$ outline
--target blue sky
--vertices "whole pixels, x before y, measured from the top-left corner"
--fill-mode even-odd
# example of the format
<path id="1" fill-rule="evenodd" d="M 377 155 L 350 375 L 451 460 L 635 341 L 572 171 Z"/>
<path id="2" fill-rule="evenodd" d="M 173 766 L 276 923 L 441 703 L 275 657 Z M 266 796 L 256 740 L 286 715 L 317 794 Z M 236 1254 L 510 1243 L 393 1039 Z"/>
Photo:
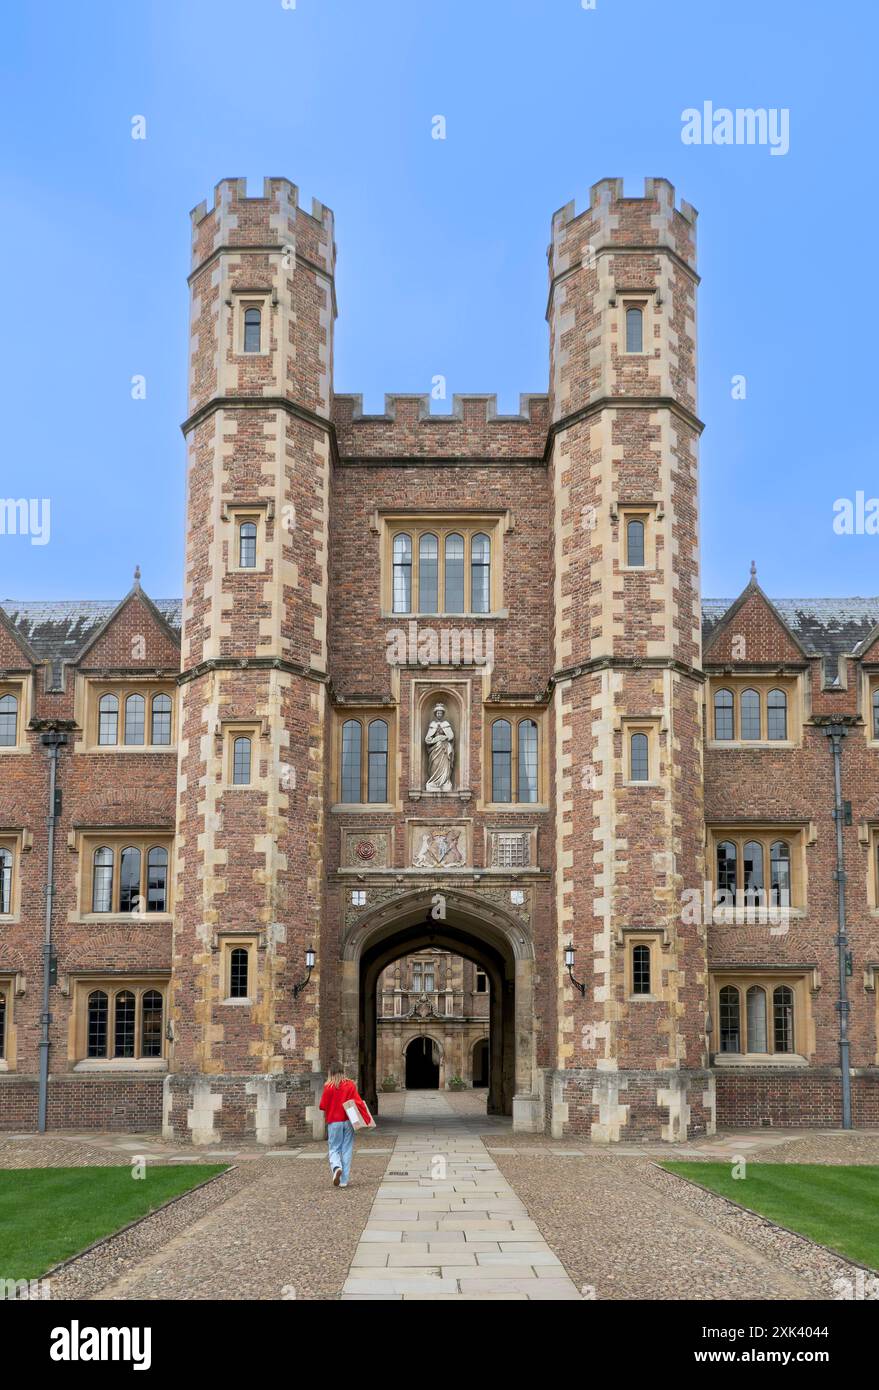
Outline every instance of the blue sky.
<path id="1" fill-rule="evenodd" d="M 777 597 L 878 593 L 879 536 L 838 536 L 831 525 L 836 498 L 879 495 L 875 393 L 874 246 L 877 222 L 873 58 L 879 24 L 871 7 L 810 1 L 600 0 L 588 11 L 576 0 L 295 0 L 141 0 L 137 4 L 89 0 L 79 5 L 5 7 L 0 46 L 0 99 L 4 132 L 0 208 L 7 331 L 2 335 L 5 400 L 0 496 L 51 499 L 51 540 L 38 547 L 26 536 L 0 536 L 0 598 L 118 598 L 140 562 L 146 591 L 161 599 L 182 591 L 186 349 L 189 210 L 224 176 L 246 176 L 257 193 L 264 174 L 283 175 L 334 209 L 339 250 L 335 388 L 363 393 L 366 409 L 381 409 L 384 391 L 428 391 L 434 374 L 445 374 L 449 392 L 497 391 L 500 410 L 517 410 L 519 391 L 547 389 L 546 249 L 552 212 L 604 176 L 623 176 L 629 193 L 641 192 L 643 175 L 665 175 L 699 211 L 703 593 L 719 598 L 739 593 L 754 557 L 763 588 Z M 683 145 L 681 112 L 708 99 L 717 107 L 783 107 L 790 111 L 790 150 Z M 133 375 L 146 376 L 146 400 L 131 400 Z M 431 119 L 446 116 L 447 140 L 431 139 Z M 134 115 L 146 116 L 147 139 L 130 139 Z M 747 399 L 731 399 L 731 378 L 745 375 Z"/>

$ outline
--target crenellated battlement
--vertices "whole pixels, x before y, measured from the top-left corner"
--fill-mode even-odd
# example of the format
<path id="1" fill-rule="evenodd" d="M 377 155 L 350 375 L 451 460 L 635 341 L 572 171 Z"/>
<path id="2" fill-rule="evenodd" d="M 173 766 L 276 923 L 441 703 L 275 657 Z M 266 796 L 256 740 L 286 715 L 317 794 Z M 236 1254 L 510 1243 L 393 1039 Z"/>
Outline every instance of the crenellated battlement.
<path id="1" fill-rule="evenodd" d="M 384 413 L 364 414 L 360 394 L 336 394 L 333 401 L 333 418 L 339 437 L 341 455 L 473 457 L 542 456 L 548 424 L 549 400 L 545 394 L 523 393 L 520 397 L 520 414 L 498 414 L 496 393 L 453 394 L 451 412 L 431 412 L 431 396 L 426 393 L 386 393 Z"/>
<path id="2" fill-rule="evenodd" d="M 204 200 L 191 210 L 193 270 L 200 265 L 221 246 L 267 250 L 293 245 L 297 252 L 332 275 L 335 263 L 334 220 L 332 211 L 315 198 L 310 213 L 299 205 L 299 187 L 288 179 L 279 177 L 265 177 L 260 196 L 248 196 L 246 178 L 222 178 L 215 186 L 212 207 Z"/>
<path id="3" fill-rule="evenodd" d="M 643 196 L 625 196 L 623 179 L 617 178 L 601 179 L 591 186 L 588 206 L 578 212 L 573 200 L 557 210 L 552 219 L 552 240 L 547 252 L 550 281 L 611 247 L 627 248 L 668 247 L 689 266 L 695 270 L 697 210 L 683 199 L 676 206 L 676 189 L 667 179 L 647 177 L 644 181 Z"/>

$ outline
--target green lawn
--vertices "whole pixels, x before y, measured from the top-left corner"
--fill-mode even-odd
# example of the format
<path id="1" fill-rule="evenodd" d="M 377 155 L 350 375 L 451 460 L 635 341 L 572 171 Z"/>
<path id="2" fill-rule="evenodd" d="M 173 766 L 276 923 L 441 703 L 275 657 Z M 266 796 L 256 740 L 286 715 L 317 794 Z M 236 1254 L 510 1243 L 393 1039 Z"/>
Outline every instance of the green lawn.
<path id="1" fill-rule="evenodd" d="M 692 1180 L 772 1220 L 873 1268 L 879 1268 L 879 1166 L 840 1166 L 805 1164 L 764 1164 L 748 1161 L 745 1178 L 734 1179 L 731 1174 L 732 1165 L 714 1162 L 669 1161 L 660 1165 L 672 1173 Z"/>
<path id="2" fill-rule="evenodd" d="M 148 1165 L 143 1179 L 135 1179 L 129 1166 L 0 1170 L 0 1279 L 37 1278 L 50 1267 L 229 1167 L 224 1164 Z"/>

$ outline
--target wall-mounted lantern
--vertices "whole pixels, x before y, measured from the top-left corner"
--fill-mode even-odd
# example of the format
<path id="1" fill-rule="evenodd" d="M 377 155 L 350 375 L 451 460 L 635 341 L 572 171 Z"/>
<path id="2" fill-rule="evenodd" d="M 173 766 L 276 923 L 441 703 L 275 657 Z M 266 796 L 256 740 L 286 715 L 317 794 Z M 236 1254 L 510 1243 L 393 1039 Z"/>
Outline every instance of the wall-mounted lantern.
<path id="1" fill-rule="evenodd" d="M 304 978 L 299 982 L 293 986 L 293 993 L 294 999 L 298 998 L 299 994 L 308 986 L 315 963 L 315 953 L 313 948 L 309 946 L 306 950 L 305 957 L 305 961 L 307 972 Z"/>
<path id="2" fill-rule="evenodd" d="M 564 961 L 567 968 L 572 983 L 579 991 L 581 995 L 585 997 L 586 987 L 585 983 L 580 982 L 574 978 L 573 971 L 575 952 L 575 948 L 569 944 L 564 948 Z"/>

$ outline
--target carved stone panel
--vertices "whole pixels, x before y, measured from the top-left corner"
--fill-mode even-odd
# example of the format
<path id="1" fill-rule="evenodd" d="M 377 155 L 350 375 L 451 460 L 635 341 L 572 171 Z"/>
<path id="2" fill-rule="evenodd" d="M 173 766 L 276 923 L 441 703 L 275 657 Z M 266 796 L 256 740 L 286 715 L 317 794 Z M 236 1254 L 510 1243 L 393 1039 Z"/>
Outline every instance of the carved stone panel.
<path id="1" fill-rule="evenodd" d="M 345 828 L 342 832 L 343 840 L 341 861 L 344 868 L 355 868 L 362 870 L 390 868 L 391 860 L 390 832 L 386 830 L 364 830 L 360 828 Z"/>

